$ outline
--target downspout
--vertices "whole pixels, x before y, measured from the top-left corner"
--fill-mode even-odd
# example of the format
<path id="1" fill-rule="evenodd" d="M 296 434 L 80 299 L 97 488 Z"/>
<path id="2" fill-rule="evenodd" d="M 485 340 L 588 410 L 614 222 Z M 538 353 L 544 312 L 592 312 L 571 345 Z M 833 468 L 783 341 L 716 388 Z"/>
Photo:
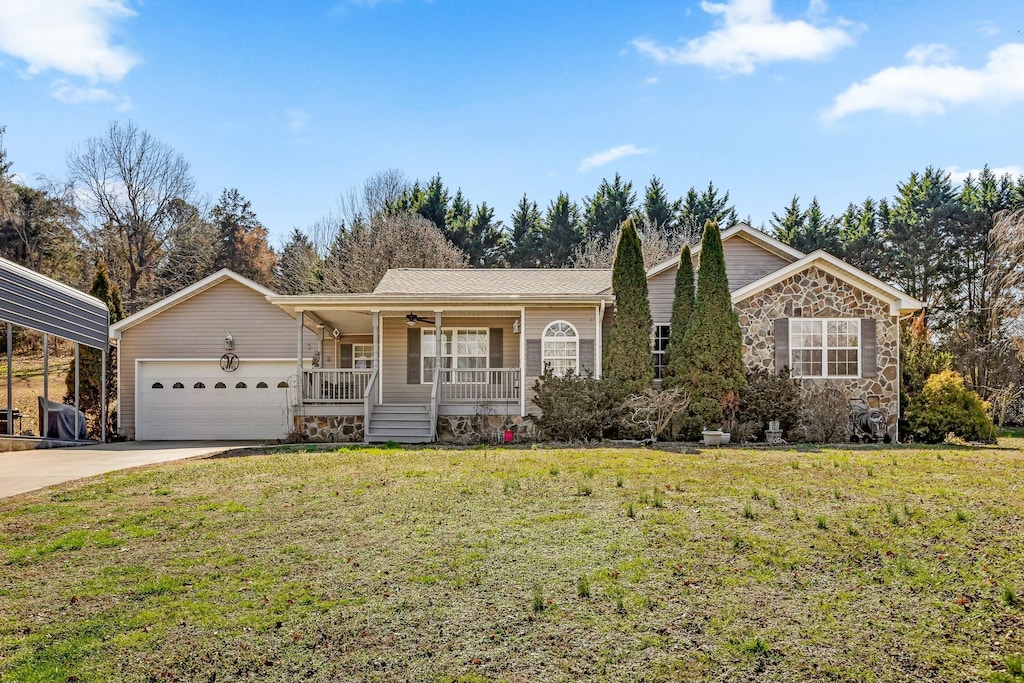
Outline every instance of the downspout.
<path id="1" fill-rule="evenodd" d="M 596 333 L 596 348 L 595 375 L 598 379 L 602 379 L 603 355 L 603 321 L 606 309 L 606 303 L 603 299 L 600 304 L 598 315 Z"/>

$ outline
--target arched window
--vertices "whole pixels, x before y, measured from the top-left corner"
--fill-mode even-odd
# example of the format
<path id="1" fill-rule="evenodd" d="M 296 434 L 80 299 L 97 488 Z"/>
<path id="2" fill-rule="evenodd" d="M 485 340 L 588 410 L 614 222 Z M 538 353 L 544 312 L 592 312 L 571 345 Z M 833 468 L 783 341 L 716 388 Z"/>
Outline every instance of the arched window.
<path id="1" fill-rule="evenodd" d="M 285 381 L 281 381 L 277 384 L 277 388 L 288 388 L 288 383 Z"/>
<path id="2" fill-rule="evenodd" d="M 177 389 L 184 389 L 184 384 L 181 382 L 175 382 L 172 388 Z"/>
<path id="3" fill-rule="evenodd" d="M 205 389 L 206 385 L 202 382 L 196 382 L 193 388 L 196 389 Z"/>
<path id="4" fill-rule="evenodd" d="M 217 389 L 226 389 L 226 384 L 222 382 L 217 382 L 214 388 Z"/>
<path id="5" fill-rule="evenodd" d="M 247 387 L 246 383 L 242 382 L 238 382 L 235 386 L 236 389 L 243 389 L 247 388 Z"/>
<path id="6" fill-rule="evenodd" d="M 163 389 L 164 385 L 159 382 L 157 382 L 152 385 L 152 389 Z"/>
<path id="7" fill-rule="evenodd" d="M 264 381 L 260 381 L 255 388 L 260 389 L 266 389 L 268 388 L 268 384 Z"/>
<path id="8" fill-rule="evenodd" d="M 564 375 L 568 371 L 579 372 L 579 339 L 576 328 L 568 322 L 562 321 L 551 322 L 545 329 L 542 338 L 542 365 L 545 369 L 549 367 L 556 376 Z"/>

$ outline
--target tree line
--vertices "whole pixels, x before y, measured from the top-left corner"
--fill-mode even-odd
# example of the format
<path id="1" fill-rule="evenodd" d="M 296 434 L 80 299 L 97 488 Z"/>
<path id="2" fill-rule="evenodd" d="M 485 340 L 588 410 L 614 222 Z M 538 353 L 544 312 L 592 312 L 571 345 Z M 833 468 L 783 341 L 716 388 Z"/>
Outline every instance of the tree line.
<path id="1" fill-rule="evenodd" d="M 727 227 L 740 218 L 728 192 L 710 183 L 675 197 L 656 175 L 640 190 L 618 174 L 600 181 L 594 193 L 576 202 L 563 192 L 544 205 L 524 194 L 505 224 L 485 201 L 476 204 L 437 175 L 424 181 L 408 179 L 398 170 L 381 171 L 341 196 L 336 208 L 305 229 L 295 228 L 277 250 L 249 200 L 236 188 L 225 188 L 214 203 L 200 198 L 185 157 L 132 122 L 117 123 L 69 151 L 66 179 L 41 179 L 33 186 L 13 177 L 0 132 L 0 255 L 86 290 L 101 262 L 120 288 L 129 314 L 225 266 L 282 293 L 371 291 L 388 267 L 611 267 L 619 228 L 629 218 L 637 225 L 646 265 L 678 256 L 683 245 L 700 242 L 706 222 Z M 892 198 L 855 200 L 840 216 L 828 216 L 814 197 L 805 208 L 796 195 L 760 229 L 806 253 L 822 248 L 924 302 L 934 337 L 984 397 L 1021 382 L 1018 344 L 1024 239 L 1018 218 L 1024 206 L 1024 177 L 998 176 L 987 168 L 957 185 L 945 170 L 929 167 L 898 183 Z"/>

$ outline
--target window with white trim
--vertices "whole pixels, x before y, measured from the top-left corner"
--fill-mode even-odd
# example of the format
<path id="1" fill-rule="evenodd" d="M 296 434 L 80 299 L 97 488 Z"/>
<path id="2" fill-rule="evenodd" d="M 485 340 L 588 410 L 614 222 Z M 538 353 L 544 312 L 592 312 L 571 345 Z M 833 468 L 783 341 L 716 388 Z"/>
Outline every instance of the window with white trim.
<path id="1" fill-rule="evenodd" d="M 542 336 L 542 368 L 546 369 L 550 367 L 553 374 L 557 376 L 563 375 L 570 371 L 579 373 L 579 339 L 576 328 L 568 322 L 562 321 L 556 321 L 549 324 L 545 329 Z"/>
<path id="2" fill-rule="evenodd" d="M 670 324 L 655 324 L 653 328 L 652 343 L 652 358 L 654 373 L 654 379 L 662 379 L 666 365 L 666 351 L 670 336 Z"/>
<path id="3" fill-rule="evenodd" d="M 793 377 L 858 377 L 860 373 L 860 319 L 803 319 L 795 318 L 790 320 L 790 366 Z"/>
<path id="4" fill-rule="evenodd" d="M 373 344 L 352 344 L 352 367 L 355 369 L 369 369 L 373 367 Z"/>
<path id="5" fill-rule="evenodd" d="M 455 369 L 451 381 L 458 383 L 487 383 L 487 373 L 478 371 L 487 369 L 489 361 L 489 329 L 459 329 L 449 328 L 442 330 L 441 358 L 443 369 Z M 421 348 L 421 382 L 427 384 L 432 383 L 436 356 L 436 330 L 423 328 Z"/>

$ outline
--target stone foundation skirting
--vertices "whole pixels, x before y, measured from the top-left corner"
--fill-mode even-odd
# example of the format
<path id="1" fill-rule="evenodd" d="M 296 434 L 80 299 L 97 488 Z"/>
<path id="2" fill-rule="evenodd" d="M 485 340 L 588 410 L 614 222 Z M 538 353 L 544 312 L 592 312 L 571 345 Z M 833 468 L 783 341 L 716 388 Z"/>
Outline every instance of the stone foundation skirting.
<path id="1" fill-rule="evenodd" d="M 443 415 L 438 417 L 437 431 L 439 441 L 453 443 L 505 443 L 504 433 L 506 429 L 512 430 L 512 443 L 537 440 L 537 429 L 531 418 L 517 415 L 481 415 Z"/>
<path id="2" fill-rule="evenodd" d="M 362 442 L 364 437 L 363 415 L 344 415 L 342 416 L 295 416 L 294 421 L 294 428 L 304 440 L 317 443 L 329 443 Z"/>

